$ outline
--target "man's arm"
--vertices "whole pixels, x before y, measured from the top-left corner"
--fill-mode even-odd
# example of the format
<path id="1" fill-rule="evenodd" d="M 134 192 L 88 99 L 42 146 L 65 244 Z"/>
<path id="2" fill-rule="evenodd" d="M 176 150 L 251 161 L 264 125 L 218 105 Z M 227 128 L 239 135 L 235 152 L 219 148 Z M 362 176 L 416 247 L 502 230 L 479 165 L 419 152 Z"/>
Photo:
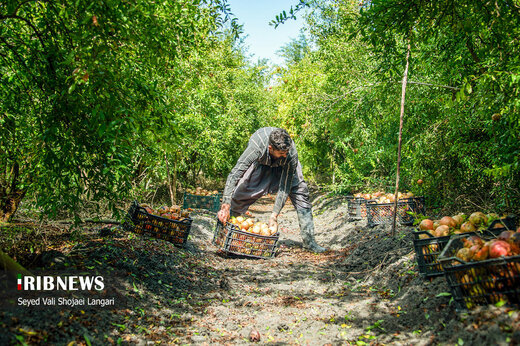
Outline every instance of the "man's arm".
<path id="1" fill-rule="evenodd" d="M 223 194 L 222 200 L 222 204 L 230 204 L 233 192 L 238 182 L 242 177 L 247 169 L 253 164 L 253 162 L 259 159 L 261 155 L 260 149 L 250 142 L 248 146 L 242 154 L 238 160 L 236 164 L 228 176 Z"/>
<path id="2" fill-rule="evenodd" d="M 260 148 L 250 141 L 247 148 L 242 154 L 238 160 L 235 166 L 232 170 L 228 176 L 223 194 L 222 201 L 221 209 L 218 214 L 219 220 L 224 223 L 229 219 L 229 214 L 232 195 L 236 186 L 238 182 L 242 177 L 247 169 L 257 160 L 261 157 L 262 153 Z"/>

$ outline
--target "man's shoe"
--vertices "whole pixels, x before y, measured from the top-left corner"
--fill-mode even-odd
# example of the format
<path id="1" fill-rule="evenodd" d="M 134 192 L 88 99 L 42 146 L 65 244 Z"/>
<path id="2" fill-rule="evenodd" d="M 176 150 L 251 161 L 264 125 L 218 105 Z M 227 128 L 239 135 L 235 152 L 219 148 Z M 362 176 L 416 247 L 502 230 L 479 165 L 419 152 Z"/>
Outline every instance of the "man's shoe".
<path id="1" fill-rule="evenodd" d="M 301 234 L 303 241 L 303 247 L 316 253 L 322 253 L 328 250 L 327 249 L 318 245 L 315 240 L 314 233 L 314 226 L 312 212 L 312 208 L 306 209 L 297 209 L 298 220 L 300 225 Z"/>

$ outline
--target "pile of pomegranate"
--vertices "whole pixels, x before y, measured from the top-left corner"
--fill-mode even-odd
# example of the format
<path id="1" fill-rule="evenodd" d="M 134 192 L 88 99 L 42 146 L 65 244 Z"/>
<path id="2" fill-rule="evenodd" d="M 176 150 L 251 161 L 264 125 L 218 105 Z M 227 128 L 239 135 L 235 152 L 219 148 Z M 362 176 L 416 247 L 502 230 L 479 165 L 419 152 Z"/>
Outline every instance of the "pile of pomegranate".
<path id="1" fill-rule="evenodd" d="M 190 209 L 181 210 L 181 207 L 177 205 L 174 205 L 170 207 L 166 206 L 162 206 L 156 209 L 145 203 L 140 205 L 150 214 L 173 220 L 181 220 L 185 218 L 189 218 L 190 214 Z"/>
<path id="2" fill-rule="evenodd" d="M 445 216 L 438 220 L 426 219 L 422 220 L 419 225 L 419 230 L 428 232 L 435 237 L 439 237 L 470 232 L 481 231 L 488 228 L 493 221 L 501 219 L 497 214 L 485 214 L 481 212 L 474 212 L 469 217 L 463 213 L 452 216 Z M 503 228 L 504 226 L 501 222 L 497 222 L 494 227 L 499 228 Z M 419 238 L 423 239 L 430 238 L 425 234 L 421 234 Z"/>
<path id="3" fill-rule="evenodd" d="M 359 198 L 363 198 L 369 200 L 376 201 L 378 204 L 391 203 L 395 202 L 395 194 L 391 193 L 387 193 L 380 191 L 370 193 L 358 193 L 354 194 L 354 197 Z M 398 192 L 398 200 L 412 198 L 416 196 L 411 192 L 406 192 L 404 193 Z"/>
<path id="4" fill-rule="evenodd" d="M 456 257 L 466 262 L 475 261 L 480 261 L 488 259 L 520 255 L 520 226 L 516 232 L 511 230 L 504 231 L 495 239 L 485 241 L 477 235 L 473 235 L 462 239 L 464 247 L 459 249 L 456 253 Z"/>
<path id="5" fill-rule="evenodd" d="M 212 196 L 218 194 L 218 191 L 216 190 L 211 191 L 209 190 L 204 189 L 200 187 L 196 187 L 195 189 L 191 189 L 191 188 L 186 189 L 186 192 L 192 194 L 192 195 L 203 196 Z"/>
<path id="6" fill-rule="evenodd" d="M 267 223 L 260 222 L 256 222 L 251 218 L 245 218 L 241 216 L 236 217 L 231 217 L 229 223 L 236 225 L 240 229 L 245 232 L 257 235 L 267 236 L 271 236 L 277 233 L 276 227 L 268 227 Z"/>

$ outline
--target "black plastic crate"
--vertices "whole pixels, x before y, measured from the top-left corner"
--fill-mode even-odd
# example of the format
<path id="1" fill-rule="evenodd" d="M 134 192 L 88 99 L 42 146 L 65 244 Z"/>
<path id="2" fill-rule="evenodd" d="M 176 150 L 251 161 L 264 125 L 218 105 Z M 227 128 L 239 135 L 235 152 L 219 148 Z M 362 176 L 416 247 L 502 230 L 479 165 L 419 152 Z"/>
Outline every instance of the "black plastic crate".
<path id="1" fill-rule="evenodd" d="M 514 256 L 489 259 L 483 261 L 467 262 L 455 257 L 457 250 L 463 247 L 462 239 L 468 235 L 460 234 L 452 237 L 439 257 L 444 273 L 452 294 L 457 310 L 461 310 L 470 309 L 478 305 L 483 305 L 494 304 L 504 300 L 507 304 L 520 306 L 520 256 Z"/>
<path id="2" fill-rule="evenodd" d="M 138 202 L 134 201 L 130 207 L 126 217 L 123 223 L 123 228 L 134 233 L 147 235 L 155 238 L 169 241 L 178 246 L 184 246 L 187 240 L 193 220 L 190 218 L 185 218 L 181 220 L 174 220 L 151 214 L 148 213 L 143 207 L 139 206 Z"/>
<path id="3" fill-rule="evenodd" d="M 348 207 L 349 221 L 355 221 L 362 220 L 367 218 L 367 201 L 365 198 L 359 197 L 353 197 L 348 199 Z"/>
<path id="4" fill-rule="evenodd" d="M 211 212 L 215 212 L 215 213 L 219 211 L 221 202 L 222 194 L 220 193 L 208 196 L 204 196 L 196 195 L 185 192 L 183 198 L 183 204 L 182 208 L 185 209 L 191 208 L 192 209 L 200 209 L 207 210 Z"/>
<path id="5" fill-rule="evenodd" d="M 275 256 L 278 244 L 279 236 L 279 232 L 272 236 L 264 236 L 243 231 L 229 222 L 224 226 L 217 218 L 217 223 L 214 234 L 213 240 L 213 244 L 217 246 L 222 251 L 236 255 L 257 258 L 270 258 Z"/>
<path id="6" fill-rule="evenodd" d="M 436 237 L 427 231 L 419 231 L 413 232 L 413 243 L 420 274 L 425 277 L 431 277 L 443 275 L 442 267 L 438 258 L 442 251 L 448 243 L 451 236 Z M 487 230 L 478 234 L 479 236 L 490 237 L 496 237 L 503 231 L 507 229 L 511 230 L 515 228 L 516 221 L 516 217 L 513 215 L 501 219 L 495 220 L 491 223 Z M 421 235 L 424 235 L 428 238 L 421 239 Z"/>
<path id="7" fill-rule="evenodd" d="M 508 216 L 493 221 L 489 226 L 487 230 L 497 229 L 506 230 L 515 230 L 516 228 L 517 219 L 516 215 L 508 215 Z"/>
<path id="8" fill-rule="evenodd" d="M 448 243 L 451 236 L 436 237 L 426 231 L 417 231 L 412 233 L 414 237 L 413 242 L 416 255 L 416 259 L 418 264 L 419 273 L 425 277 L 431 277 L 443 275 L 442 267 L 438 259 L 439 255 Z M 420 235 L 425 235 L 429 238 L 420 239 Z"/>
<path id="9" fill-rule="evenodd" d="M 414 221 L 414 217 L 410 213 L 425 214 L 425 201 L 424 197 L 413 197 L 398 200 L 397 205 L 397 222 L 403 225 L 412 225 Z M 393 221 L 393 217 L 394 203 L 378 203 L 375 201 L 369 200 L 366 205 L 367 209 L 367 223 L 369 227 L 371 227 L 382 224 L 391 224 Z"/>

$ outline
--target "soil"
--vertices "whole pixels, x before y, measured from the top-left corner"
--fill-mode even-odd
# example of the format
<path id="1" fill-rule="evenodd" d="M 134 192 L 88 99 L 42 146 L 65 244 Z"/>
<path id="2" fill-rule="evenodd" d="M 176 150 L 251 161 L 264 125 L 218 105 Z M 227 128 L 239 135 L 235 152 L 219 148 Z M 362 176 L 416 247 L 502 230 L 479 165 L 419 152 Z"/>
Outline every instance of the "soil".
<path id="1" fill-rule="evenodd" d="M 119 289 L 128 300 L 124 308 L 46 309 L 8 309 L 0 311 L 0 345 L 19 344 L 97 345 L 114 344 L 146 345 L 151 344 L 250 344 L 252 338 L 263 344 L 348 345 L 515 345 L 520 343 L 520 313 L 518 309 L 504 306 L 483 306 L 467 311 L 456 311 L 444 276 L 426 280 L 418 274 L 410 227 L 399 227 L 394 237 L 389 226 L 367 227 L 366 221 L 349 222 L 346 201 L 341 197 L 315 194 L 313 202 L 317 242 L 330 250 L 321 255 L 303 250 L 296 213 L 289 202 L 280 216 L 280 244 L 277 256 L 268 260 L 223 255 L 211 242 L 215 225 L 215 214 L 197 213 L 192 215 L 194 221 L 186 247 L 178 248 L 165 241 L 124 232 L 120 227 L 92 225 L 83 229 L 73 240 L 51 227 L 39 232 L 45 244 L 38 256 L 26 256 L 22 253 L 9 253 L 33 271 L 40 267 L 89 269 L 94 268 L 103 271 L 116 270 L 122 279 Z M 267 221 L 273 204 L 272 196 L 265 196 L 249 209 L 252 215 L 260 221 Z"/>

